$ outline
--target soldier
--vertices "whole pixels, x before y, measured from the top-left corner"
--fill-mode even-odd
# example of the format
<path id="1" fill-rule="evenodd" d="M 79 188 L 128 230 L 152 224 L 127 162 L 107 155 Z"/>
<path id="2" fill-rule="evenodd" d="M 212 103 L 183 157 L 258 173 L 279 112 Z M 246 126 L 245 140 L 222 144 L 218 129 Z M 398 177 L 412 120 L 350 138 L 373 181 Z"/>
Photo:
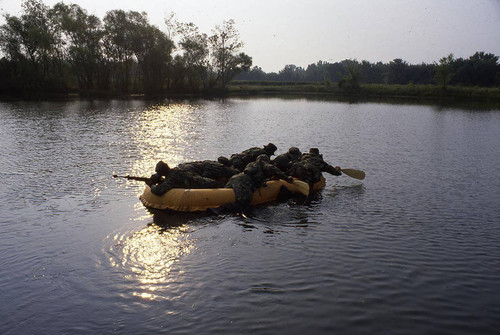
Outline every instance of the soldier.
<path id="1" fill-rule="evenodd" d="M 232 188 L 235 193 L 236 201 L 235 205 L 237 210 L 244 211 L 249 207 L 252 200 L 253 192 L 261 186 L 265 185 L 265 181 L 272 178 L 283 179 L 292 182 L 292 179 L 275 166 L 270 163 L 269 156 L 265 154 L 260 154 L 255 161 L 248 164 L 242 173 L 237 174 L 231 177 L 226 185 L 227 188 Z"/>
<path id="2" fill-rule="evenodd" d="M 334 167 L 324 161 L 322 156 L 317 148 L 311 148 L 308 153 L 302 154 L 300 161 L 293 163 L 290 169 L 290 175 L 299 179 L 305 181 L 311 185 L 321 180 L 322 172 L 326 172 L 339 177 L 342 173 L 340 167 Z"/>
<path id="3" fill-rule="evenodd" d="M 162 161 L 157 163 L 155 170 L 157 172 L 151 176 L 151 182 L 149 185 L 153 194 L 160 196 L 164 194 L 173 188 L 197 189 L 206 188 L 216 188 L 223 187 L 223 183 L 217 181 L 213 179 L 207 178 L 194 173 L 177 168 L 170 168 L 167 164 Z"/>
<path id="4" fill-rule="evenodd" d="M 299 160 L 302 154 L 298 148 L 296 147 L 290 147 L 288 151 L 285 153 L 278 155 L 272 162 L 273 166 L 274 165 L 284 172 L 287 173 L 289 169 L 293 163 Z"/>
<path id="5" fill-rule="evenodd" d="M 269 143 L 262 148 L 257 147 L 253 147 L 246 150 L 238 154 L 232 154 L 229 160 L 232 166 L 242 172 L 249 163 L 254 162 L 259 155 L 264 154 L 269 157 L 273 155 L 277 149 L 277 148 L 273 143 Z"/>
<path id="6" fill-rule="evenodd" d="M 221 156 L 217 158 L 217 161 L 222 164 L 226 166 L 231 166 L 231 164 L 228 158 L 223 156 Z"/>
<path id="7" fill-rule="evenodd" d="M 236 169 L 230 166 L 227 166 L 220 162 L 216 161 L 205 160 L 203 161 L 198 161 L 179 164 L 178 168 L 198 175 L 202 177 L 213 179 L 219 181 L 223 184 L 227 183 L 230 177 L 240 172 Z"/>

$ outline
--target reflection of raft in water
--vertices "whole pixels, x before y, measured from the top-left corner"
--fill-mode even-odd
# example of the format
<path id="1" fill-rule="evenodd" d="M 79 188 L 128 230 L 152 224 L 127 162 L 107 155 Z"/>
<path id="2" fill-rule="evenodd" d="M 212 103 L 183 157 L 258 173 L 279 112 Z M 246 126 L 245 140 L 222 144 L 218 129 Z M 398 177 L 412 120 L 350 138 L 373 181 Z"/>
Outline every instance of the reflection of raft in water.
<path id="1" fill-rule="evenodd" d="M 210 208 L 217 208 L 223 205 L 235 202 L 235 195 L 233 189 L 228 188 L 208 189 L 183 189 L 177 188 L 169 190 L 168 192 L 161 196 L 154 195 L 151 190 L 147 185 L 140 199 L 145 207 L 157 209 L 167 209 L 185 212 L 204 211 Z M 261 187 L 253 193 L 252 205 L 257 205 L 278 200 L 281 187 L 284 186 L 289 191 L 293 193 L 300 193 L 300 188 L 294 183 L 289 183 L 283 180 L 273 180 L 266 182 L 266 187 Z M 313 192 L 323 188 L 325 184 L 324 178 L 313 186 Z"/>

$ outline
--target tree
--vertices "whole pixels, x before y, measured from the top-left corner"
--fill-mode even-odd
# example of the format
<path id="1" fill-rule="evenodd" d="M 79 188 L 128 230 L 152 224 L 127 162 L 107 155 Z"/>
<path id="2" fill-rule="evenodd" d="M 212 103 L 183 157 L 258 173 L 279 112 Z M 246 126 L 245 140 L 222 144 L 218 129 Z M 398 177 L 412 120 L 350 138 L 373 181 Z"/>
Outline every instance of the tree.
<path id="1" fill-rule="evenodd" d="M 301 81 L 305 79 L 306 71 L 301 67 L 297 67 L 296 65 L 292 64 L 288 64 L 281 70 L 280 70 L 278 74 L 280 78 L 280 80 L 285 81 Z"/>
<path id="2" fill-rule="evenodd" d="M 360 67 L 359 63 L 355 60 L 346 60 L 342 63 L 344 63 L 344 68 L 347 73 L 338 83 L 340 87 L 353 91 L 357 91 L 360 89 L 361 73 Z"/>
<path id="3" fill-rule="evenodd" d="M 497 82 L 498 75 L 500 72 L 500 67 L 498 63 L 499 57 L 494 55 L 494 54 L 482 52 L 478 52 L 466 59 L 458 59 L 455 65 L 456 71 L 455 80 L 456 84 L 467 86 L 484 86 L 489 87 L 494 86 Z"/>
<path id="4" fill-rule="evenodd" d="M 207 76 L 207 72 L 209 60 L 209 51 L 208 38 L 206 34 L 200 32 L 197 26 L 192 23 L 180 23 L 176 22 L 175 29 L 175 34 L 180 36 L 179 46 L 178 49 L 182 54 L 176 58 L 176 73 L 178 77 L 178 81 L 186 82 L 192 92 L 203 86 L 203 81 Z"/>
<path id="5" fill-rule="evenodd" d="M 143 88 L 146 93 L 159 93 L 163 91 L 167 73 L 167 65 L 170 61 L 173 42 L 168 38 L 166 34 L 161 31 L 156 27 L 149 24 L 145 13 L 140 14 L 136 12 L 128 12 L 131 44 L 131 48 L 142 72 L 143 78 Z"/>
<path id="6" fill-rule="evenodd" d="M 48 90 L 53 89 L 53 84 L 61 81 L 56 78 L 61 73 L 55 70 L 58 59 L 60 65 L 60 60 L 57 47 L 59 44 L 59 37 L 51 22 L 48 14 L 50 10 L 41 1 L 35 0 L 27 0 L 22 3 L 23 13 L 20 18 L 6 15 L 6 23 L 0 28 L 0 46 L 10 60 L 14 62 L 17 66 L 17 72 L 20 77 L 20 81 L 24 89 L 39 89 Z M 51 85 L 47 85 L 50 81 Z"/>
<path id="7" fill-rule="evenodd" d="M 66 5 L 62 2 L 55 5 L 50 12 L 50 14 L 54 23 L 63 35 L 66 57 L 71 65 L 79 84 L 79 87 L 87 90 L 95 88 L 95 78 L 101 73 L 100 69 L 103 65 L 103 59 L 102 38 L 104 34 L 103 28 L 100 19 L 93 15 L 88 15 L 86 11 L 76 4 Z M 106 79 L 100 79 L 101 82 Z"/>
<path id="8" fill-rule="evenodd" d="M 443 89 L 446 89 L 447 84 L 450 82 L 452 75 L 451 70 L 452 72 L 452 65 L 454 61 L 454 57 L 453 54 L 449 54 L 448 56 L 444 57 L 439 60 L 439 64 L 435 63 L 436 72 L 435 73 L 435 80 L 438 85 Z"/>
<path id="9" fill-rule="evenodd" d="M 128 92 L 130 83 L 130 71 L 133 61 L 133 56 L 132 41 L 129 18 L 126 12 L 122 10 L 113 10 L 107 12 L 104 18 L 104 34 L 103 38 L 104 54 L 108 63 L 111 67 L 111 81 L 114 88 L 121 92 Z"/>
<path id="10" fill-rule="evenodd" d="M 252 64 L 252 59 L 247 55 L 239 51 L 243 46 L 243 42 L 240 40 L 238 31 L 236 30 L 234 20 L 231 19 L 223 22 L 222 26 L 217 25 L 212 31 L 212 34 L 208 39 L 210 50 L 210 59 L 208 66 L 207 77 L 205 81 L 205 87 L 211 88 L 218 84 L 219 88 L 224 89 L 229 81 L 238 73 L 249 70 Z"/>
<path id="11" fill-rule="evenodd" d="M 383 84 L 386 70 L 385 69 L 385 65 L 381 62 L 373 63 L 363 60 L 360 65 L 360 70 L 362 74 L 362 82 L 369 84 Z"/>
<path id="12" fill-rule="evenodd" d="M 235 79 L 240 77 L 241 75 L 241 79 L 246 80 L 248 80 L 263 81 L 267 79 L 267 74 L 263 71 L 261 67 L 255 66 L 252 69 L 243 76 L 243 73 L 236 76 L 235 75 Z"/>
<path id="13" fill-rule="evenodd" d="M 401 59 L 395 59 L 388 64 L 388 71 L 387 76 L 388 84 L 401 84 L 399 85 L 407 84 L 409 81 L 407 75 L 408 63 Z"/>

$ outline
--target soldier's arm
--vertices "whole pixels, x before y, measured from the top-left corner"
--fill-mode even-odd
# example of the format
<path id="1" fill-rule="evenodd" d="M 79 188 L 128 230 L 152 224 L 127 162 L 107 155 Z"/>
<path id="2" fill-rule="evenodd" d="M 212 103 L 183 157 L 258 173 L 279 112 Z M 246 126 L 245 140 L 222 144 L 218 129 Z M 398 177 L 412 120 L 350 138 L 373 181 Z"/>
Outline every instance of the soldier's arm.
<path id="1" fill-rule="evenodd" d="M 171 189 L 174 187 L 174 186 L 168 178 L 165 180 L 160 184 L 151 186 L 151 192 L 156 195 L 161 196 L 166 193 Z"/>
<path id="2" fill-rule="evenodd" d="M 325 163 L 322 170 L 323 171 L 336 176 L 340 176 L 342 174 L 340 169 L 336 169 L 336 168 L 326 163 Z"/>
<path id="3" fill-rule="evenodd" d="M 292 180 L 292 178 L 284 173 L 282 170 L 275 166 L 270 164 L 269 163 L 266 167 L 268 170 L 268 176 L 274 176 L 280 179 L 282 179 L 291 182 Z"/>

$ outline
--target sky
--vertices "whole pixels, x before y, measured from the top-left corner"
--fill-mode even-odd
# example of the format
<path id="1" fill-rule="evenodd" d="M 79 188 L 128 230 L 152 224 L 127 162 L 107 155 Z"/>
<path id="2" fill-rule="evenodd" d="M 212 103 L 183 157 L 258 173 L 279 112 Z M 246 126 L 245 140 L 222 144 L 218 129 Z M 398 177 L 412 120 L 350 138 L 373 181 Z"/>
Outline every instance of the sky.
<path id="1" fill-rule="evenodd" d="M 432 63 L 451 53 L 456 57 L 467 58 L 479 50 L 500 56 L 500 0 L 286 0 L 72 0 L 63 0 L 67 4 L 75 3 L 102 19 L 108 10 L 119 9 L 146 12 L 150 22 L 166 32 L 164 20 L 169 13 L 174 13 L 179 22 L 192 22 L 199 27 L 200 31 L 209 34 L 214 27 L 230 19 L 234 19 L 244 45 L 242 51 L 252 57 L 254 66 L 260 66 L 264 72 L 278 72 L 290 63 L 304 68 L 319 61 L 334 62 L 352 59 L 386 63 L 399 57 L 411 64 Z M 0 0 L 0 14 L 21 16 L 21 0 Z M 43 0 L 45 4 L 51 7 L 62 0 Z"/>

